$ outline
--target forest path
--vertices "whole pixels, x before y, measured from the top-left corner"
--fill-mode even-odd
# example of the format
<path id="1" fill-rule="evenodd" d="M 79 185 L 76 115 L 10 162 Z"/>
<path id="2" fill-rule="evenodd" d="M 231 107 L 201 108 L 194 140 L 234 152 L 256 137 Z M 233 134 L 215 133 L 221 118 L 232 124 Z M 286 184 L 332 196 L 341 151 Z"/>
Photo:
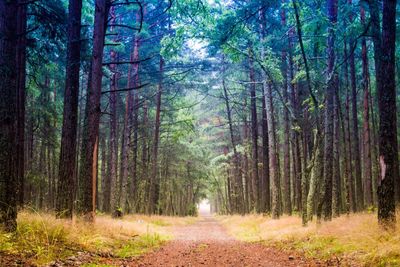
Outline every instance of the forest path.
<path id="1" fill-rule="evenodd" d="M 239 241 L 228 235 L 223 227 L 215 218 L 210 215 L 202 215 L 200 219 L 194 224 L 185 226 L 175 227 L 173 231 L 175 239 L 156 250 L 147 254 L 128 264 L 128 266 L 216 266 L 272 266 L 276 267 L 283 266 L 320 266 L 315 262 L 307 260 L 298 256 L 291 256 L 286 252 L 273 248 L 254 243 L 247 243 Z"/>

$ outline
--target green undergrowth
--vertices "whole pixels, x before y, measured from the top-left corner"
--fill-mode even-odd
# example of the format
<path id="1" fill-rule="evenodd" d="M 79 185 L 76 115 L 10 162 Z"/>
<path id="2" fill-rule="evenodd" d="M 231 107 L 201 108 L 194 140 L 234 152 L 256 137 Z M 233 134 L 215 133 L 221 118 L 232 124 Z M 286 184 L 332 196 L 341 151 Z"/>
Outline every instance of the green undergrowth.
<path id="1" fill-rule="evenodd" d="M 121 242 L 118 247 L 118 248 L 114 250 L 114 255 L 121 258 L 130 258 L 139 256 L 149 251 L 158 247 L 164 243 L 167 239 L 163 237 L 156 233 L 151 234 L 145 234 L 137 237 L 137 238 L 127 241 Z"/>
<path id="2" fill-rule="evenodd" d="M 23 212 L 18 215 L 18 225 L 16 233 L 10 233 L 0 232 L 0 254 L 12 256 L 10 258 L 20 259 L 30 264 L 40 266 L 56 260 L 62 260 L 78 254 L 78 252 L 89 252 L 100 255 L 103 253 L 111 254 L 114 258 L 128 258 L 138 256 L 160 246 L 164 242 L 169 239 L 167 234 L 155 232 L 154 228 L 146 224 L 121 220 L 115 220 L 108 216 L 99 216 L 94 224 L 90 224 L 77 219 L 72 222 L 65 220 L 56 220 L 53 215 Z"/>
<path id="3" fill-rule="evenodd" d="M 40 265 L 44 264 L 58 258 L 65 258 L 74 254 L 74 253 L 77 248 L 76 244 L 70 243 L 68 239 L 66 230 L 62 226 L 56 225 L 52 226 L 47 224 L 47 223 L 35 220 L 30 222 L 23 220 L 19 220 L 17 230 L 15 233 L 4 233 L 0 232 L 0 252 L 13 255 L 17 255 L 34 263 Z"/>

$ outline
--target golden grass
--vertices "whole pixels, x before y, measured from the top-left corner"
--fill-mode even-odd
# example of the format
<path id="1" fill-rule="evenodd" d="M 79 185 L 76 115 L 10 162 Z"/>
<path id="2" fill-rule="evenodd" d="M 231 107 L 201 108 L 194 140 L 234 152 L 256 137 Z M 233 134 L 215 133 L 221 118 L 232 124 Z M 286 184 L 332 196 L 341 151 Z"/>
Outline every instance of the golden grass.
<path id="1" fill-rule="evenodd" d="M 237 216 L 218 216 L 219 220 L 223 223 L 230 233 L 240 239 L 246 241 L 262 241 L 269 245 L 274 245 L 286 249 L 294 249 L 301 252 L 310 257 L 316 257 L 324 259 L 341 258 L 366 266 L 400 266 L 400 219 L 397 220 L 397 226 L 395 231 L 387 232 L 380 227 L 377 222 L 376 214 L 353 214 L 349 216 L 343 216 L 318 225 L 314 222 L 310 222 L 308 227 L 301 226 L 301 218 L 285 216 L 278 220 L 273 220 L 269 217 L 259 215 Z"/>
<path id="2" fill-rule="evenodd" d="M 94 224 L 90 224 L 78 218 L 74 218 L 72 221 L 66 220 L 55 219 L 54 215 L 46 213 L 39 213 L 23 211 L 18 214 L 18 228 L 16 233 L 12 234 L 4 233 L 0 232 L 0 254 L 4 253 L 13 255 L 17 255 L 39 265 L 47 263 L 56 259 L 65 258 L 74 254 L 78 251 L 86 251 L 98 253 L 109 253 L 119 257 L 130 257 L 140 255 L 148 250 L 158 246 L 162 243 L 171 238 L 169 228 L 178 225 L 190 224 L 195 222 L 196 218 L 187 218 L 156 216 L 130 215 L 124 217 L 124 219 L 114 219 L 106 215 L 98 215 Z"/>

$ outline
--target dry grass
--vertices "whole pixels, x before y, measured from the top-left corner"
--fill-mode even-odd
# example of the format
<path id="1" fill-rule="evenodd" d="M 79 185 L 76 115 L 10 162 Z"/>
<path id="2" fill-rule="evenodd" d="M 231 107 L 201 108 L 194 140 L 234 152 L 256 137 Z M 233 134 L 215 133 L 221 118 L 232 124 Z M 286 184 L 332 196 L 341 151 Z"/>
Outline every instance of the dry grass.
<path id="1" fill-rule="evenodd" d="M 310 257 L 316 257 L 324 259 L 343 258 L 349 262 L 358 263 L 365 266 L 400 266 L 400 219 L 397 220 L 397 230 L 390 232 L 385 231 L 377 224 L 376 214 L 363 214 L 357 214 L 336 218 L 329 222 L 324 222 L 318 226 L 315 222 L 310 222 L 308 227 L 301 226 L 301 219 L 298 217 L 291 217 L 285 216 L 278 220 L 273 220 L 268 217 L 260 215 L 238 216 L 220 216 L 219 218 L 231 234 L 244 241 L 262 241 L 269 245 L 274 245 L 286 249 L 294 249 L 299 251 Z"/>
<path id="2" fill-rule="evenodd" d="M 78 251 L 86 251 L 98 253 L 110 253 L 118 257 L 130 257 L 140 255 L 148 250 L 158 246 L 165 241 L 171 238 L 169 228 L 176 225 L 181 225 L 193 223 L 196 219 L 194 218 L 186 218 L 155 216 L 130 215 L 123 218 L 125 219 L 113 219 L 109 216 L 103 215 L 97 216 L 95 224 L 89 224 L 78 218 L 74 218 L 72 221 L 55 219 L 54 215 L 45 213 L 38 213 L 25 211 L 18 214 L 18 228 L 16 234 L 9 234 L 0 232 L 0 254 L 4 253 L 13 255 L 17 255 L 39 265 L 49 262 L 55 259 L 65 258 L 74 254 Z"/>

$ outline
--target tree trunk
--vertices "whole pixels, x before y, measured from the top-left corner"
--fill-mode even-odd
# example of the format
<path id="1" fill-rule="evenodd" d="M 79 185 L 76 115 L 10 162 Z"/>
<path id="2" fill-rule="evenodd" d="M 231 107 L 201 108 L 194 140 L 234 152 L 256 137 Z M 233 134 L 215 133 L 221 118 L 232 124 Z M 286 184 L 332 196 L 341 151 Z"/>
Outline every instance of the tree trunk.
<path id="1" fill-rule="evenodd" d="M 298 85 L 292 82 L 290 84 L 291 89 L 290 102 L 293 108 L 293 112 L 296 119 L 292 122 L 293 126 L 291 137 L 292 135 L 292 145 L 293 179 L 293 200 L 292 202 L 294 211 L 299 211 L 301 206 L 301 185 L 302 175 L 301 168 L 300 145 L 299 139 L 300 123 L 299 119 L 300 111 L 300 107 L 298 99 L 299 98 L 298 89 L 297 91 Z M 293 29 L 289 31 L 289 73 L 290 81 L 294 81 L 294 73 L 293 50 L 293 43 L 294 31 Z"/>
<path id="2" fill-rule="evenodd" d="M 333 130 L 333 164 L 332 187 L 332 213 L 333 217 L 339 217 L 341 210 L 341 183 L 340 154 L 341 156 L 340 149 L 340 131 L 339 100 L 338 94 L 339 88 L 338 89 L 339 84 L 338 77 L 336 74 L 335 79 L 336 88 L 334 98 L 334 107 Z"/>
<path id="3" fill-rule="evenodd" d="M 235 172 L 234 175 L 235 201 L 238 206 L 236 212 L 244 214 L 243 201 L 244 203 L 243 192 L 243 187 L 240 170 L 239 163 L 239 157 L 236 146 L 236 141 L 234 136 L 234 132 L 232 118 L 231 109 L 229 101 L 229 97 L 225 82 L 225 62 L 223 57 L 222 62 L 222 84 L 227 115 L 231 142 L 234 155 L 233 154 L 234 168 Z"/>
<path id="4" fill-rule="evenodd" d="M 64 98 L 63 121 L 61 142 L 59 168 L 59 176 L 57 188 L 56 211 L 57 218 L 68 218 L 72 219 L 75 187 L 75 181 L 76 151 L 78 112 L 79 82 L 80 60 L 80 42 L 81 18 L 82 0 L 69 0 L 68 34 L 67 57 L 66 77 Z"/>
<path id="5" fill-rule="evenodd" d="M 137 113 L 138 109 L 136 101 L 133 100 L 137 98 L 137 94 L 133 91 L 129 91 L 126 100 L 124 121 L 121 154 L 121 169 L 120 173 L 121 181 L 126 181 L 126 186 L 125 190 L 126 198 L 126 208 L 123 202 L 123 210 L 132 211 L 134 193 L 136 185 L 135 184 L 137 173 L 137 125 L 138 115 Z M 135 63 L 130 65 L 128 73 L 128 88 L 132 88 L 139 85 L 139 74 L 138 76 L 139 63 Z M 131 61 L 138 62 L 139 58 L 139 53 L 140 39 L 137 33 L 134 38 L 133 47 L 131 57 Z M 127 182 L 128 174 L 128 165 L 129 153 L 128 148 L 130 147 L 131 135 L 133 129 L 133 157 L 131 171 L 131 181 Z M 137 11 L 136 18 L 136 23 L 140 23 L 140 15 Z M 133 107 L 134 103 L 136 107 Z"/>
<path id="6" fill-rule="evenodd" d="M 17 63 L 16 59 L 17 33 L 17 1 L 0 1 L 0 37 L 0 67 L 0 128 L 0 222 L 0 226 L 6 231 L 15 231 L 17 224 L 16 219 L 17 215 L 18 171 L 16 162 L 18 158 L 18 154 L 15 150 L 17 143 L 16 137 L 17 131 L 17 75 L 15 67 Z"/>
<path id="7" fill-rule="evenodd" d="M 93 50 L 91 72 L 91 83 L 88 92 L 82 144 L 81 163 L 79 176 L 80 182 L 80 195 L 79 211 L 84 214 L 88 221 L 94 221 L 95 217 L 95 208 L 96 198 L 95 191 L 97 175 L 97 155 L 99 128 L 99 123 L 101 112 L 100 104 L 102 80 L 102 65 L 105 34 L 105 28 L 110 6 L 109 0 L 96 0 L 94 33 L 93 40 Z"/>
<path id="8" fill-rule="evenodd" d="M 102 211 L 108 210 L 109 212 L 109 206 L 108 208 L 106 203 L 110 204 L 109 203 L 109 194 L 106 193 L 107 189 L 109 193 L 109 186 L 108 188 L 106 184 L 107 182 L 107 175 L 106 164 L 107 160 L 106 155 L 107 155 L 106 150 L 107 150 L 105 137 L 104 134 L 100 134 L 100 139 L 101 159 L 101 164 L 100 168 L 101 178 L 101 182 L 100 184 L 102 197 L 99 207 L 100 205 Z"/>
<path id="9" fill-rule="evenodd" d="M 353 149 L 351 137 L 351 133 L 350 112 L 350 93 L 349 86 L 350 84 L 348 74 L 348 65 L 346 60 L 345 63 L 345 77 L 347 86 L 346 97 L 346 113 L 345 117 L 346 121 L 346 138 L 348 146 L 348 167 L 350 171 L 347 181 L 346 185 L 348 194 L 348 202 L 349 206 L 353 212 L 357 211 L 355 193 L 354 172 L 352 166 L 353 153 Z M 345 39 L 344 50 L 344 54 L 345 58 L 349 57 L 348 56 L 347 51 L 347 42 Z"/>
<path id="10" fill-rule="evenodd" d="M 257 116 L 257 112 L 256 101 L 257 103 L 256 94 L 256 88 L 255 84 L 254 69 L 252 56 L 252 52 L 253 51 L 249 50 L 249 67 L 250 83 L 251 81 L 250 88 L 250 97 L 251 103 L 250 107 L 251 113 L 251 123 L 252 145 L 252 185 L 253 197 L 254 197 L 253 201 L 256 211 L 259 211 L 260 206 L 259 189 L 260 189 L 259 185 L 258 162 L 258 129 Z"/>
<path id="11" fill-rule="evenodd" d="M 309 191 L 308 191 L 306 208 L 304 206 L 302 211 L 303 217 L 302 216 L 304 226 L 307 222 L 312 220 L 314 212 L 314 206 L 315 198 L 320 180 L 319 176 L 323 171 L 323 161 L 324 159 L 322 151 L 323 151 L 323 141 L 321 136 L 315 135 L 314 140 L 314 150 L 309 164 L 306 173 L 310 173 Z M 305 214 L 308 216 L 305 218 Z M 303 197 L 306 198 L 306 196 Z"/>
<path id="12" fill-rule="evenodd" d="M 362 210 L 363 206 L 364 206 L 363 201 L 363 192 L 362 181 L 360 152 L 358 124 L 357 111 L 357 98 L 356 77 L 356 73 L 354 51 L 349 55 L 350 73 L 350 77 L 352 92 L 352 100 L 351 98 L 352 106 L 352 115 L 353 127 L 352 131 L 353 141 L 353 152 L 354 162 L 355 184 L 355 196 L 356 206 L 358 211 Z M 350 42 L 351 46 L 355 45 L 356 40 L 350 38 Z M 348 4 L 352 6 L 352 0 L 348 0 Z M 350 14 L 350 21 L 354 20 L 353 19 L 351 13 Z"/>
<path id="13" fill-rule="evenodd" d="M 262 200 L 265 201 L 264 206 L 265 207 L 263 211 L 264 212 L 270 212 L 271 210 L 271 203 L 270 199 L 271 197 L 270 192 L 269 159 L 269 150 L 268 129 L 268 125 L 265 96 L 266 92 L 265 93 L 264 88 L 263 86 L 262 97 L 262 145 L 263 149 L 262 153 L 263 171 L 262 173 L 263 177 L 263 186 L 261 190 L 264 191 L 263 196 L 264 196 Z"/>
<path id="14" fill-rule="evenodd" d="M 18 0 L 17 15 L 17 43 L 16 52 L 17 86 L 17 144 L 16 148 L 17 152 L 18 192 L 18 204 L 23 208 L 24 200 L 25 159 L 25 109 L 26 95 L 25 91 L 26 81 L 26 40 L 27 18 L 27 4 L 22 0 Z"/>
<path id="15" fill-rule="evenodd" d="M 142 153 L 141 166 L 142 164 L 141 173 L 142 178 L 144 181 L 145 188 L 144 197 L 144 201 L 148 201 L 149 199 L 150 191 L 149 193 L 150 187 L 150 178 L 148 172 L 149 167 L 148 160 L 148 149 L 149 145 L 147 140 L 149 139 L 148 136 L 149 136 L 148 131 L 148 110 L 147 103 L 146 99 L 143 99 L 143 108 L 142 106 L 143 111 L 142 132 L 142 137 L 141 135 L 142 143 Z M 147 209 L 147 206 L 143 208 Z M 142 211 L 145 212 L 147 211 Z"/>
<path id="16" fill-rule="evenodd" d="M 377 1 L 371 0 L 367 1 L 369 6 L 370 20 L 370 31 L 372 36 L 374 51 L 375 78 L 376 82 L 376 92 L 380 91 L 381 86 L 382 82 L 381 79 L 382 75 L 379 73 L 381 70 L 381 35 L 379 3 L 381 3 Z M 372 118 L 373 130 L 373 134 L 375 138 L 373 138 L 374 144 L 372 147 L 375 152 L 374 161 L 376 168 L 374 171 L 374 175 L 375 195 L 375 203 L 377 203 L 377 196 L 376 194 L 379 181 L 379 163 L 377 147 L 378 147 L 378 138 L 377 129 L 375 121 L 376 119 L 373 115 L 373 107 L 372 100 L 370 105 Z M 372 98 L 371 93 L 369 98 Z"/>
<path id="17" fill-rule="evenodd" d="M 335 65 L 335 53 L 334 49 L 335 41 L 335 30 L 337 19 L 337 10 L 338 4 L 337 0 L 328 0 L 327 2 L 328 16 L 330 24 L 328 30 L 328 68 L 327 72 L 328 78 L 327 77 L 325 120 L 325 134 L 324 157 L 324 195 L 322 199 L 324 207 L 324 219 L 329 221 L 332 217 L 332 185 L 333 161 L 334 159 L 332 154 L 333 148 L 334 113 L 334 98 L 337 87 L 337 74 L 334 69 Z M 322 203 L 319 204 L 321 207 Z"/>
<path id="18" fill-rule="evenodd" d="M 272 218 L 274 219 L 278 219 L 280 215 L 280 211 L 279 194 L 280 187 L 279 180 L 279 170 L 277 166 L 276 150 L 275 131 L 273 107 L 272 88 L 269 84 L 268 87 L 264 80 L 263 85 L 267 93 L 265 97 L 267 98 L 266 104 L 268 125 L 269 153 L 269 162 L 270 172 L 272 200 L 271 204 Z"/>
<path id="19" fill-rule="evenodd" d="M 109 140 L 109 155 L 110 157 L 108 162 L 109 166 L 108 168 L 109 172 L 110 180 L 110 203 L 111 213 L 114 214 L 121 206 L 120 199 L 122 190 L 120 190 L 119 186 L 118 179 L 117 167 L 118 153 L 117 123 L 117 95 L 116 91 L 118 87 L 118 78 L 117 67 L 115 64 L 111 64 L 109 67 L 111 73 L 110 86 L 110 93 L 109 100 L 110 114 L 109 121 L 110 125 Z M 110 12 L 110 24 L 113 25 L 116 23 L 116 16 L 114 7 L 111 7 Z M 110 58 L 111 62 L 116 62 L 118 59 L 118 55 L 115 50 L 111 49 L 110 52 Z M 115 27 L 111 26 L 109 31 L 113 32 Z"/>
<path id="20" fill-rule="evenodd" d="M 244 153 L 243 167 L 244 171 L 245 184 L 246 206 L 247 212 L 250 212 L 254 207 L 252 201 L 252 196 L 253 194 L 251 188 L 251 176 L 248 174 L 250 173 L 249 168 L 249 161 L 248 150 L 246 149 Z M 246 114 L 244 119 L 243 128 L 243 139 L 245 143 L 248 143 L 249 135 L 248 119 Z M 245 97 L 244 101 L 244 105 L 247 111 L 247 97 Z"/>
<path id="21" fill-rule="evenodd" d="M 382 83 L 378 89 L 379 119 L 379 148 L 380 180 L 378 191 L 378 219 L 381 224 L 386 224 L 391 227 L 395 226 L 396 217 L 395 212 L 395 181 L 399 176 L 399 171 L 396 164 L 398 156 L 397 151 L 397 141 L 396 94 L 395 71 L 395 51 L 396 29 L 396 0 L 383 0 L 382 37 L 382 43 L 381 56 L 381 71 L 376 74 L 381 75 L 380 80 Z"/>
<path id="22" fill-rule="evenodd" d="M 284 159 L 283 166 L 283 173 L 284 195 L 284 209 L 285 213 L 291 215 L 292 212 L 290 194 L 291 196 L 290 185 L 290 126 L 290 122 L 288 109 L 285 106 L 283 112 L 284 134 L 283 155 Z M 288 76 L 287 59 L 287 55 L 286 46 L 284 45 L 281 53 L 281 57 L 282 61 L 281 70 L 283 78 L 283 100 L 286 106 L 289 102 L 288 91 Z M 281 24 L 284 29 L 286 28 L 286 16 L 285 11 L 282 7 L 281 12 Z M 287 1 L 283 0 L 283 4 Z"/>
<path id="23" fill-rule="evenodd" d="M 363 148 L 364 186 L 364 194 L 365 194 L 364 198 L 366 206 L 369 207 L 373 205 L 372 177 L 371 145 L 370 123 L 369 118 L 369 87 L 370 81 L 369 71 L 366 39 L 364 36 L 362 39 L 362 59 L 363 81 L 363 90 L 364 94 L 363 105 Z M 361 21 L 364 26 L 365 24 L 365 11 L 361 6 Z"/>
<path id="24" fill-rule="evenodd" d="M 156 99 L 156 113 L 155 124 L 154 137 L 152 161 L 153 161 L 152 166 L 152 172 L 150 178 L 150 187 L 147 214 L 155 214 L 159 198 L 158 193 L 159 182 L 157 176 L 158 178 L 158 151 L 160 130 L 160 126 L 161 120 L 160 121 L 161 113 L 161 103 L 163 83 L 163 78 L 164 60 L 162 56 L 160 56 L 159 69 L 159 81 L 157 94 Z"/>

